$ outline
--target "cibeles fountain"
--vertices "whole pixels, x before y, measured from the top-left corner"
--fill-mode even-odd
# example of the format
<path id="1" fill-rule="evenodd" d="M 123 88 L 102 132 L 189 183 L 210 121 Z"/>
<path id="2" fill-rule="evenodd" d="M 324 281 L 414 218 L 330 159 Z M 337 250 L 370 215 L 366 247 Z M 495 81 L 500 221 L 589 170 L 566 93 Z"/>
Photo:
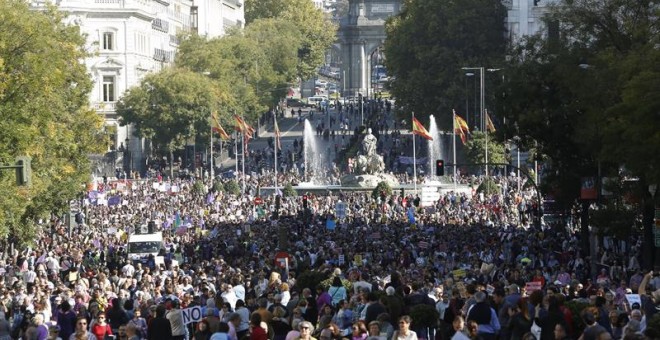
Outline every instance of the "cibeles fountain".
<path id="1" fill-rule="evenodd" d="M 398 179 L 394 176 L 384 172 L 385 166 L 383 157 L 377 153 L 377 138 L 372 134 L 372 130 L 369 128 L 361 143 L 361 149 L 355 160 L 353 173 L 346 175 L 341 178 L 341 184 L 345 187 L 351 187 L 372 188 L 377 186 L 381 182 L 385 181 L 391 186 L 395 186 L 399 185 Z"/>

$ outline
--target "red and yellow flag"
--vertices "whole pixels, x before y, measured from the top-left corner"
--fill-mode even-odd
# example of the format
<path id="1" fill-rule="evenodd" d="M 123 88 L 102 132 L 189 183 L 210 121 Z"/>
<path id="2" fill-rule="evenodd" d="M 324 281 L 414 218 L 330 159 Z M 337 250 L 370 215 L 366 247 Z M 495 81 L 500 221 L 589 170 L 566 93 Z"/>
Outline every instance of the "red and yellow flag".
<path id="1" fill-rule="evenodd" d="M 457 115 L 454 110 L 453 115 L 454 113 L 454 130 L 455 134 L 459 135 L 463 144 L 465 145 L 467 141 L 467 135 L 469 131 L 467 123 L 463 118 L 458 115 Z"/>
<path id="2" fill-rule="evenodd" d="M 274 120 L 275 143 L 277 150 L 281 150 L 281 135 L 277 121 L 276 117 Z"/>
<path id="3" fill-rule="evenodd" d="M 412 128 L 413 134 L 416 134 L 428 140 L 433 140 L 432 136 L 429 133 L 417 119 L 413 117 L 412 122 Z"/>
<path id="4" fill-rule="evenodd" d="M 468 134 L 470 133 L 468 124 L 467 123 L 464 119 L 455 113 L 455 111 L 454 110 L 454 115 L 457 126 L 462 130 L 464 134 Z"/>
<path id="5" fill-rule="evenodd" d="M 242 118 L 237 115 L 233 115 L 236 121 L 236 130 L 244 134 L 248 139 L 248 140 L 251 139 L 255 131 L 255 130 L 246 123 Z"/>
<path id="6" fill-rule="evenodd" d="M 496 132 L 496 129 L 486 109 L 486 118 L 487 130 L 492 133 Z"/>
<path id="7" fill-rule="evenodd" d="M 219 134 L 220 138 L 224 140 L 228 140 L 231 138 L 230 137 L 223 128 L 220 124 L 216 112 L 212 112 L 212 131 L 213 131 Z"/>

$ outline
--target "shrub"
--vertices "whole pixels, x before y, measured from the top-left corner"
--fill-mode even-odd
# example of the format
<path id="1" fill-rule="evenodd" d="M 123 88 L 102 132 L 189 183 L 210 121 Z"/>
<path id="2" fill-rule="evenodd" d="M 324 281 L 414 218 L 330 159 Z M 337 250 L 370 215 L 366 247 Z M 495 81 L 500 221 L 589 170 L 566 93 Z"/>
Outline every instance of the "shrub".
<path id="1" fill-rule="evenodd" d="M 500 191 L 499 187 L 491 178 L 487 178 L 481 183 L 477 189 L 477 193 L 481 193 L 482 192 L 486 194 L 490 194 L 497 193 Z"/>
<path id="2" fill-rule="evenodd" d="M 298 195 L 296 190 L 293 187 L 291 183 L 287 183 L 284 187 L 282 191 L 283 197 L 295 197 Z"/>
<path id="3" fill-rule="evenodd" d="M 380 194 L 384 192 L 386 196 L 391 196 L 392 194 L 392 189 L 390 185 L 386 181 L 382 181 L 377 184 L 377 185 L 372 192 L 372 196 L 375 200 L 376 199 L 382 195 Z"/>
<path id="4" fill-rule="evenodd" d="M 237 196 L 241 194 L 241 190 L 240 187 L 236 181 L 236 180 L 233 179 L 228 181 L 224 184 L 224 191 L 230 194 L 237 195 Z"/>
<path id="5" fill-rule="evenodd" d="M 218 192 L 224 192 L 224 186 L 222 182 L 217 180 L 216 179 L 213 183 L 213 188 L 212 186 L 213 191 Z"/>
<path id="6" fill-rule="evenodd" d="M 204 195 L 206 190 L 203 182 L 199 180 L 198 180 L 194 182 L 192 189 L 193 193 L 200 195 Z"/>

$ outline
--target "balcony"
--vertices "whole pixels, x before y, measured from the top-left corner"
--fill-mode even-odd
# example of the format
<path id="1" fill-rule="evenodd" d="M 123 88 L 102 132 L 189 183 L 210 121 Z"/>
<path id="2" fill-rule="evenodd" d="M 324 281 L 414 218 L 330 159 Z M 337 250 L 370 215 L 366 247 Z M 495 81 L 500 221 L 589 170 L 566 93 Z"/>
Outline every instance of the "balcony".
<path id="1" fill-rule="evenodd" d="M 168 63 L 173 61 L 174 57 L 174 52 L 170 51 L 162 50 L 164 49 L 155 48 L 154 51 L 153 59 L 157 61 L 162 62 Z"/>
<path id="2" fill-rule="evenodd" d="M 152 28 L 159 31 L 166 33 L 170 32 L 169 31 L 169 22 L 166 21 L 159 18 L 157 18 L 152 21 Z"/>
<path id="3" fill-rule="evenodd" d="M 91 104 L 93 108 L 98 113 L 114 113 L 116 109 L 116 102 L 95 102 Z"/>
<path id="4" fill-rule="evenodd" d="M 172 46 L 178 46 L 180 42 L 179 38 L 175 35 L 170 34 L 169 37 L 169 44 Z"/>

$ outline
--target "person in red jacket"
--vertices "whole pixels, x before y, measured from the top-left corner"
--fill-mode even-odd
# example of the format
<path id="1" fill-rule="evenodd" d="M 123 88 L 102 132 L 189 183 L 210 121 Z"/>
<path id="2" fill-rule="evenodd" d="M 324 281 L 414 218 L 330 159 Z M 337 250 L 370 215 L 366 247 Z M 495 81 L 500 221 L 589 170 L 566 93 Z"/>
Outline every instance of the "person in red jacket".
<path id="1" fill-rule="evenodd" d="M 250 340 L 268 340 L 268 336 L 266 330 L 261 327 L 261 323 L 262 319 L 260 313 L 253 313 L 250 318 Z"/>
<path id="2" fill-rule="evenodd" d="M 112 335 L 112 330 L 110 326 L 106 321 L 106 316 L 104 312 L 99 312 L 97 316 L 96 321 L 91 327 L 90 332 L 96 336 L 97 340 L 104 340 L 106 335 Z"/>

